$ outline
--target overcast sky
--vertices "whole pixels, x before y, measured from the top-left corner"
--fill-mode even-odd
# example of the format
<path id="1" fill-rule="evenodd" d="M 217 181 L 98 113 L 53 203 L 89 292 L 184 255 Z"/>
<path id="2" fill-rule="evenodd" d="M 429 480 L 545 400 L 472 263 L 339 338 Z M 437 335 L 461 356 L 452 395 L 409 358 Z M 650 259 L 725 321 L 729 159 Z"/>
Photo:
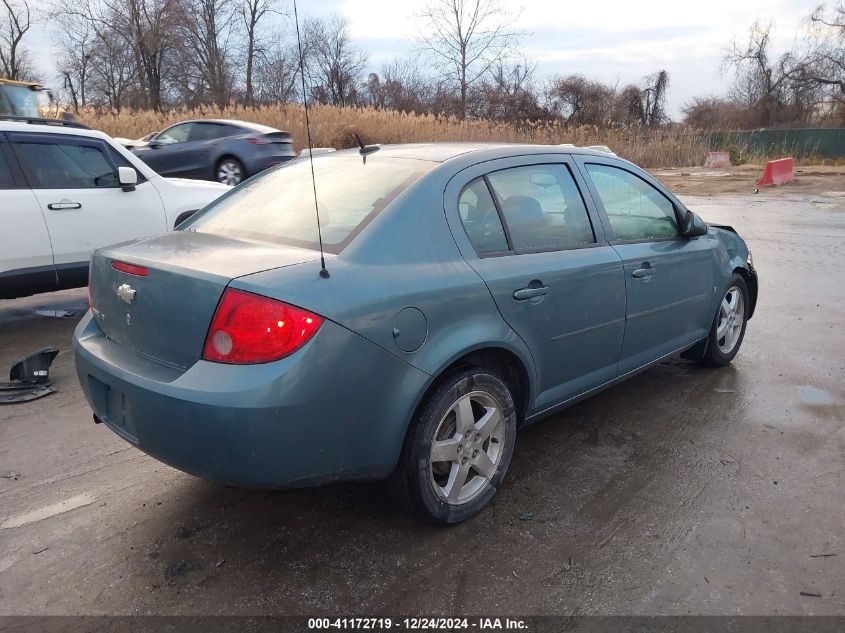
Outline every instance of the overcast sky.
<path id="1" fill-rule="evenodd" d="M 668 96 L 669 111 L 678 118 L 683 104 L 695 95 L 724 94 L 731 80 L 721 75 L 719 68 L 724 48 L 736 37 L 743 38 L 754 21 L 774 22 L 776 28 L 772 49 L 777 54 L 793 47 L 803 21 L 817 3 L 812 0 L 576 0 L 503 0 L 504 5 L 520 15 L 514 27 L 526 33 L 521 50 L 537 63 L 537 78 L 577 73 L 621 84 L 638 81 L 645 75 L 664 68 L 669 71 L 671 80 Z M 309 15 L 325 16 L 335 11 L 349 18 L 355 42 L 369 53 L 369 64 L 374 71 L 391 58 L 411 53 L 413 38 L 425 28 L 425 23 L 415 17 L 427 0 L 298 0 L 300 20 Z M 51 24 L 40 24 L 30 43 L 42 77 L 50 78 L 54 75 Z"/>

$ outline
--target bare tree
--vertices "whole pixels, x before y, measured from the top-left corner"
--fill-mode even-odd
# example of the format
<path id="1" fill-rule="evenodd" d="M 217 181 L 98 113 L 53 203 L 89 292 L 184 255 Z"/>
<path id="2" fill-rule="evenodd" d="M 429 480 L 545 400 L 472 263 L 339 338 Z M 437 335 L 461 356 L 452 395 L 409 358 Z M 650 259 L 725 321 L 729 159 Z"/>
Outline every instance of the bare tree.
<path id="1" fill-rule="evenodd" d="M 567 125 L 593 125 L 600 126 L 606 124 L 611 116 L 611 111 L 615 97 L 613 88 L 598 81 L 589 79 L 581 75 L 571 75 L 566 77 L 555 77 L 551 79 L 546 88 L 545 94 L 548 105 L 552 111 L 562 118 Z"/>
<path id="2" fill-rule="evenodd" d="M 164 67 L 172 51 L 176 0 L 54 0 L 50 14 L 62 20 L 69 20 L 80 28 L 89 28 L 96 48 L 104 47 L 112 49 L 108 56 L 113 57 L 119 53 L 130 55 L 136 88 L 132 106 L 160 110 L 164 107 L 165 74 L 170 72 Z M 65 52 L 74 53 L 73 49 L 64 48 Z"/>
<path id="3" fill-rule="evenodd" d="M 797 89 L 810 92 L 810 96 L 819 101 L 830 100 L 839 102 L 841 111 L 845 117 L 845 3 L 840 2 L 829 9 L 824 5 L 820 5 L 809 15 L 803 49 L 797 54 L 793 71 L 793 76 Z"/>
<path id="4" fill-rule="evenodd" d="M 771 60 L 769 51 L 773 27 L 771 22 L 765 25 L 756 21 L 750 29 L 747 42 L 741 43 L 734 41 L 724 54 L 723 69 L 734 73 L 734 84 L 730 94 L 731 98 L 758 113 L 758 125 L 768 126 L 785 119 L 786 106 L 789 96 L 790 86 L 795 74 L 794 59 L 791 53 L 786 53 L 775 60 Z"/>
<path id="5" fill-rule="evenodd" d="M 57 70 L 61 84 L 69 95 L 72 108 L 76 112 L 88 105 L 88 90 L 92 72 L 91 58 L 96 45 L 94 41 L 95 36 L 86 20 L 75 19 L 69 16 L 59 16 L 60 32 L 60 42 L 57 51 L 58 55 Z"/>
<path id="6" fill-rule="evenodd" d="M 709 96 L 695 97 L 685 104 L 682 109 L 684 116 L 684 124 L 697 129 L 710 130 L 720 129 L 724 130 L 731 129 L 741 129 L 750 127 L 748 110 L 736 102 L 727 98 L 710 95 Z"/>
<path id="7" fill-rule="evenodd" d="M 666 70 L 662 70 L 644 78 L 644 85 L 641 90 L 642 112 L 642 124 L 648 127 L 657 127 L 666 123 L 669 119 L 666 109 L 666 97 L 669 81 L 669 75 Z"/>
<path id="8" fill-rule="evenodd" d="M 257 58 L 264 54 L 266 45 L 260 27 L 268 15 L 278 12 L 274 0 L 241 0 L 242 4 L 239 11 L 244 31 L 245 39 L 244 45 L 245 71 L 244 103 L 249 106 L 255 106 L 254 85 L 254 77 Z"/>
<path id="9" fill-rule="evenodd" d="M 434 88 L 419 66 L 416 59 L 410 58 L 397 58 L 383 65 L 378 73 L 369 73 L 365 86 L 367 100 L 369 104 L 379 108 L 390 109 L 399 111 L 420 113 L 430 110 L 431 96 Z"/>
<path id="10" fill-rule="evenodd" d="M 510 62 L 499 60 L 492 67 L 487 78 L 482 81 L 481 88 L 478 95 L 480 103 L 478 107 L 474 108 L 475 113 L 485 117 L 515 122 L 538 119 L 543 115 L 534 81 L 535 64 L 523 58 Z"/>
<path id="11" fill-rule="evenodd" d="M 425 20 L 428 34 L 422 36 L 419 42 L 420 48 L 430 56 L 443 75 L 455 85 L 459 96 L 458 113 L 461 119 L 466 117 L 469 89 L 485 76 L 497 62 L 502 60 L 519 39 L 521 35 L 512 29 L 515 17 L 502 8 L 500 0 L 430 0 L 420 17 Z"/>
<path id="12" fill-rule="evenodd" d="M 327 21 L 316 19 L 307 20 L 304 28 L 306 72 L 311 85 L 312 97 L 321 102 L 340 106 L 355 105 L 357 97 L 357 90 L 367 59 L 367 54 L 353 44 L 350 36 L 348 20 L 338 14 L 333 14 Z"/>
<path id="13" fill-rule="evenodd" d="M 106 24 L 128 44 L 138 69 L 137 78 L 145 107 L 160 111 L 164 104 L 163 86 L 166 60 L 172 44 L 172 26 L 176 11 L 176 0 L 105 0 L 108 13 L 111 19 Z"/>
<path id="14" fill-rule="evenodd" d="M 32 11 L 28 0 L 0 0 L 0 75 L 15 80 L 21 80 L 33 78 L 34 71 L 28 51 L 23 44 L 23 39 L 33 25 Z"/>
<path id="15" fill-rule="evenodd" d="M 221 107 L 225 106 L 232 96 L 233 82 L 232 64 L 234 47 L 232 39 L 236 34 L 236 8 L 232 0 L 180 0 L 179 22 L 176 30 L 177 38 L 176 54 L 183 77 L 182 84 L 188 92 L 183 97 L 191 104 L 214 103 Z"/>
<path id="16" fill-rule="evenodd" d="M 299 66 L 298 51 L 295 44 L 285 43 L 279 36 L 275 45 L 257 52 L 254 72 L 255 76 L 255 89 L 257 102 L 263 104 L 282 103 L 292 100 L 297 93 L 297 82 L 299 74 Z"/>

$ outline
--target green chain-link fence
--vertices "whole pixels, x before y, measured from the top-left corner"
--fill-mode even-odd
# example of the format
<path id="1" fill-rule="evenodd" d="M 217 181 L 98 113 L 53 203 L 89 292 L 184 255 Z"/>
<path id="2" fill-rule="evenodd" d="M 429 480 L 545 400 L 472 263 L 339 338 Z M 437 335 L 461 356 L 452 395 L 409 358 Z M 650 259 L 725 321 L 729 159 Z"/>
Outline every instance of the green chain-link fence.
<path id="1" fill-rule="evenodd" d="M 797 158 L 845 159 L 845 128 L 810 128 L 806 129 L 789 129 L 725 132 L 709 133 L 706 140 L 711 151 L 732 149 L 742 157 L 751 156 L 760 156 L 770 159 L 791 156 Z"/>

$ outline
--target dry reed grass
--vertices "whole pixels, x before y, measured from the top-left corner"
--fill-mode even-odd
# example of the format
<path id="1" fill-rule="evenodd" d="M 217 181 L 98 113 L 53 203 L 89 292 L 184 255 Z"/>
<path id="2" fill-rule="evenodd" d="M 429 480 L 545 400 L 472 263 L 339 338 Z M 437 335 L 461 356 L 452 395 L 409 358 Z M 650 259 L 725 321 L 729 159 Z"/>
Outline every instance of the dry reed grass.
<path id="1" fill-rule="evenodd" d="M 309 111 L 314 145 L 342 148 L 354 146 L 356 133 L 366 143 L 412 143 L 446 141 L 466 141 L 546 144 L 572 143 L 579 146 L 606 145 L 623 157 L 645 167 L 683 167 L 703 164 L 707 148 L 703 139 L 685 133 L 669 132 L 644 135 L 641 130 L 624 128 L 601 129 L 590 126 L 567 128 L 555 122 L 515 124 L 489 120 L 460 121 L 449 117 L 410 114 L 370 108 L 342 108 L 315 104 Z M 136 138 L 182 120 L 197 118 L 222 118 L 248 120 L 292 132 L 297 149 L 306 147 L 306 133 L 302 106 L 288 104 L 254 109 L 231 106 L 221 109 L 215 108 L 179 109 L 161 113 L 151 111 L 111 113 L 88 111 L 79 116 L 80 121 L 114 136 Z"/>

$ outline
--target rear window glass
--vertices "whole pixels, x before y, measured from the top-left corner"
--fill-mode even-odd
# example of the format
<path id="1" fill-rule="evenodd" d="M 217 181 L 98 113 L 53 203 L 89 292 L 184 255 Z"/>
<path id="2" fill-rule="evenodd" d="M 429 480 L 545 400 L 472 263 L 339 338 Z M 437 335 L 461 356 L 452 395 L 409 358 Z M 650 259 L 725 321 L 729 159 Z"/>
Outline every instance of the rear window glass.
<path id="1" fill-rule="evenodd" d="M 311 171 L 308 160 L 299 160 L 274 169 L 246 182 L 213 204 L 187 227 L 191 230 L 315 249 L 319 246 Z M 324 249 L 328 252 L 339 253 L 367 223 L 416 180 L 434 166 L 433 162 L 373 156 L 369 156 L 365 162 L 356 154 L 345 156 L 314 157 L 314 170 Z"/>

